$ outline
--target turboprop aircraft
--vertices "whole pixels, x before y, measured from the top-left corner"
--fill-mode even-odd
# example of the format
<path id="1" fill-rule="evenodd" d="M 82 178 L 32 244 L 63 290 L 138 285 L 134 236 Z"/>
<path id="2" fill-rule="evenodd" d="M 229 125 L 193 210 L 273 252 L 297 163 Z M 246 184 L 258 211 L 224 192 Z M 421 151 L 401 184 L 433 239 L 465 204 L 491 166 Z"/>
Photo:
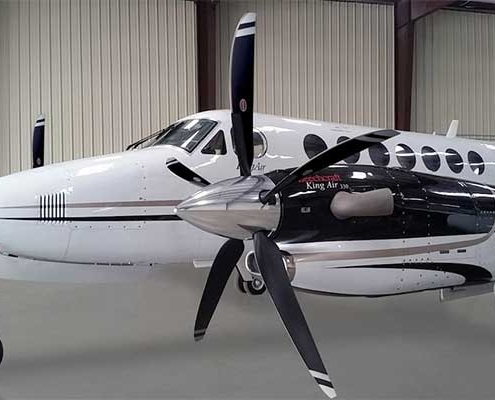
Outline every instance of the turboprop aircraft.
<path id="1" fill-rule="evenodd" d="M 255 14 L 244 14 L 236 29 L 231 56 L 231 110 L 208 111 L 183 118 L 148 138 L 130 145 L 126 152 L 45 166 L 39 149 L 43 146 L 42 118 L 37 122 L 33 169 L 0 178 L 0 278 L 36 281 L 81 279 L 80 271 L 116 276 L 140 266 L 184 262 L 211 268 L 198 311 L 194 338 L 202 339 L 233 268 L 238 267 L 240 290 L 260 295 L 266 288 L 310 373 L 325 394 L 332 398 L 336 394 L 292 289 L 320 294 L 377 297 L 441 288 L 443 300 L 493 291 L 495 228 L 495 169 L 492 161 L 495 157 L 495 144 L 463 139 L 452 133 L 447 136 L 405 132 L 253 113 L 253 95 Z M 19 259 L 27 262 L 19 268 Z"/>

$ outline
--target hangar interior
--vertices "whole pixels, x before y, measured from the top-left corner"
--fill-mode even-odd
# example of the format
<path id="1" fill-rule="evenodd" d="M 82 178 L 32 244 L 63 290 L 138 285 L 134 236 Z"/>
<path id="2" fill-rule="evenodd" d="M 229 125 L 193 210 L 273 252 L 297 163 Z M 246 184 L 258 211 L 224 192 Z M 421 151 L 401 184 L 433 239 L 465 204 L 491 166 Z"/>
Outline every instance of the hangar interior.
<path id="1" fill-rule="evenodd" d="M 3 129 L 0 138 L 0 175 L 29 168 L 33 123 L 40 111 L 47 115 L 46 159 L 48 163 L 121 151 L 130 143 L 168 125 L 175 120 L 199 110 L 228 107 L 228 67 L 232 33 L 241 14 L 249 10 L 257 11 L 259 17 L 256 54 L 256 111 L 319 120 L 429 132 L 445 132 L 452 118 L 460 120 L 459 135 L 486 140 L 492 139 L 495 124 L 494 101 L 495 85 L 495 18 L 493 1 L 435 1 L 423 10 L 414 6 L 422 2 L 380 0 L 352 1 L 312 0 L 302 1 L 262 0 L 243 1 L 131 0 L 42 0 L 18 1 L 0 0 L 0 119 Z"/>
<path id="2" fill-rule="evenodd" d="M 31 167 L 32 126 L 40 112 L 47 114 L 46 164 L 118 151 L 183 116 L 205 109 L 229 107 L 228 70 L 232 34 L 238 19 L 246 10 L 258 12 L 256 59 L 256 112 L 443 134 L 452 119 L 460 119 L 460 136 L 495 141 L 495 76 L 495 1 L 333 0 L 0 0 L 0 176 Z M 0 335 L 9 349 L 0 371 L 0 398 L 278 398 L 282 399 L 323 398 L 294 351 L 267 296 L 247 297 L 229 284 L 207 339 L 200 345 L 193 344 L 193 320 L 208 271 L 175 265 L 154 272 L 147 282 L 117 285 L 49 284 L 0 281 Z M 484 399 L 493 398 L 495 326 L 493 295 L 440 304 L 435 291 L 413 295 L 376 299 L 320 297 L 297 293 L 342 398 L 353 399 Z"/>

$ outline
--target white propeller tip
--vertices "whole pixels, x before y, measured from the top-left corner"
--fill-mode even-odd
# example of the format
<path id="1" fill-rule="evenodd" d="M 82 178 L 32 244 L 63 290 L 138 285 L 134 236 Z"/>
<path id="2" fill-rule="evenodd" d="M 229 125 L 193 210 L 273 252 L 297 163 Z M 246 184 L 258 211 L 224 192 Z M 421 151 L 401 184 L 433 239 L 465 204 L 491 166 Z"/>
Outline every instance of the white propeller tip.
<path id="1" fill-rule="evenodd" d="M 332 398 L 332 399 L 337 397 L 336 391 L 332 388 L 324 385 L 319 385 L 321 389 L 327 397 Z"/>
<path id="2" fill-rule="evenodd" d="M 239 22 L 239 24 L 249 23 L 252 22 L 256 22 L 256 13 L 250 12 L 243 15 Z"/>

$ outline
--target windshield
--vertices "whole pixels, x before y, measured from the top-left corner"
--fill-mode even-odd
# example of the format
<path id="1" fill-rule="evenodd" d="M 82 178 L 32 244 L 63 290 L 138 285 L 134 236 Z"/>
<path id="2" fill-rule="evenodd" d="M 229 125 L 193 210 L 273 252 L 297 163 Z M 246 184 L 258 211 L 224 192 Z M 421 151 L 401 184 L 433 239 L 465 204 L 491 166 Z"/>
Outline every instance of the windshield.
<path id="1" fill-rule="evenodd" d="M 165 129 L 152 145 L 152 146 L 165 145 L 169 145 L 179 147 L 191 153 L 198 145 L 209 133 L 213 129 L 217 122 L 206 119 L 194 119 L 192 120 L 187 120 L 178 122 Z"/>

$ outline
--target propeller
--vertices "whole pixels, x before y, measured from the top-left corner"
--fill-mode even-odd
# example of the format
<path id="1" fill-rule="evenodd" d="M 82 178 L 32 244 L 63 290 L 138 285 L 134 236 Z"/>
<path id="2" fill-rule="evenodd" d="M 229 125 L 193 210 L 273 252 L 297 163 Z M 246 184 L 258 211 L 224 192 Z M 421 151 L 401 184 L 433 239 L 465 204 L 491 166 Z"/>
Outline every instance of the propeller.
<path id="1" fill-rule="evenodd" d="M 45 127 L 45 118 L 44 114 L 40 114 L 37 119 L 34 128 L 33 133 L 33 137 L 32 158 L 33 168 L 36 168 L 44 166 L 44 149 Z"/>
<path id="2" fill-rule="evenodd" d="M 238 158 L 239 165 L 241 176 L 250 176 L 252 163 L 254 158 L 253 141 L 253 110 L 254 88 L 254 62 L 256 13 L 247 13 L 240 20 L 237 26 L 232 46 L 230 68 L 231 90 L 231 105 L 232 135 L 234 150 Z"/>
<path id="3" fill-rule="evenodd" d="M 281 254 L 276 244 L 268 237 L 266 232 L 260 231 L 254 233 L 253 237 L 254 241 L 255 255 L 263 280 L 275 306 L 295 346 L 299 352 L 310 373 L 322 390 L 328 397 L 332 398 L 336 397 L 336 393 L 320 355 L 301 309 L 291 285 Z"/>
<path id="4" fill-rule="evenodd" d="M 232 48 L 231 67 L 232 134 L 234 149 L 238 159 L 241 176 L 213 184 L 193 195 L 177 206 L 176 213 L 183 219 L 203 230 L 229 239 L 221 248 L 215 258 L 204 289 L 196 317 L 194 337 L 200 341 L 204 336 L 232 271 L 244 252 L 243 240 L 253 239 L 255 255 L 260 272 L 269 294 L 295 346 L 313 378 L 327 396 L 333 398 L 336 394 L 290 282 L 280 250 L 270 235 L 277 227 L 283 214 L 280 200 L 276 195 L 302 177 L 315 173 L 328 166 L 339 162 L 352 155 L 399 134 L 392 130 L 383 130 L 367 133 L 347 140 L 321 153 L 290 173 L 276 184 L 268 176 L 262 175 L 251 176 L 251 167 L 253 160 L 253 102 L 255 14 L 249 13 L 243 16 L 237 26 Z M 166 165 L 177 175 L 189 181 L 208 185 L 207 181 L 174 159 Z"/>
<path id="5" fill-rule="evenodd" d="M 177 176 L 195 185 L 201 187 L 205 187 L 211 184 L 204 178 L 197 174 L 186 166 L 174 158 L 170 158 L 166 160 L 166 165 L 169 170 Z"/>
<path id="6" fill-rule="evenodd" d="M 238 261 L 242 255 L 244 250 L 244 245 L 242 240 L 233 239 L 229 239 L 220 249 L 212 265 L 199 307 L 195 324 L 195 329 L 194 336 L 196 341 L 201 340 L 204 336 L 222 294 L 230 276 Z"/>

